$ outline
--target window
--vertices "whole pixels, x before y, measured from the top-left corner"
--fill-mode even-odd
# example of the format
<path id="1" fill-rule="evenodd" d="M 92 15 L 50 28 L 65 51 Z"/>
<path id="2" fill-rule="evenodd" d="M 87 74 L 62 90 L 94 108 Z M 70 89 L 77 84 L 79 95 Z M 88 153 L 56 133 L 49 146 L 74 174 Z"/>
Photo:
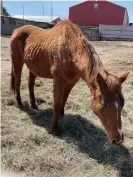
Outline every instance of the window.
<path id="1" fill-rule="evenodd" d="M 9 18 L 10 25 L 11 24 L 16 25 L 16 23 L 15 19 L 11 18 Z"/>

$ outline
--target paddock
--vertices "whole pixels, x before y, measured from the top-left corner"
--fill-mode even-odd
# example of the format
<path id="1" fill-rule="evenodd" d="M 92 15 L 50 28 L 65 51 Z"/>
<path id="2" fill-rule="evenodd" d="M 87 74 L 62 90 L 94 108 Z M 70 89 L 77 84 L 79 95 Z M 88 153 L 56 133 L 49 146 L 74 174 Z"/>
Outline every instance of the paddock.
<path id="1" fill-rule="evenodd" d="M 37 78 L 35 86 L 35 94 L 39 108 L 38 112 L 31 109 L 29 105 L 28 78 L 28 71 L 25 65 L 23 71 L 21 89 L 22 101 L 25 107 L 24 110 L 18 109 L 15 104 L 15 99 L 10 93 L 10 76 L 11 66 L 9 48 L 9 37 L 1 37 L 1 43 L 2 47 L 1 54 L 1 91 L 2 89 L 1 96 L 1 145 L 2 149 L 1 154 L 2 161 L 1 162 L 3 170 L 9 170 L 17 172 L 24 172 L 27 177 L 39 177 L 52 176 L 57 177 L 80 176 L 94 176 L 98 177 L 101 176 L 106 177 L 115 176 L 133 176 L 133 97 L 133 42 L 113 41 L 91 41 L 91 44 L 94 46 L 107 70 L 112 73 L 119 75 L 126 71 L 130 71 L 129 77 L 123 85 L 123 94 L 125 98 L 125 105 L 122 114 L 123 130 L 125 137 L 124 143 L 120 146 L 112 146 L 108 144 L 106 135 L 100 121 L 91 110 L 89 102 L 90 92 L 85 83 L 80 80 L 78 84 L 72 90 L 65 108 L 65 116 L 60 119 L 59 124 L 63 131 L 62 135 L 60 137 L 56 137 L 48 133 L 52 117 L 52 80 L 47 79 Z"/>

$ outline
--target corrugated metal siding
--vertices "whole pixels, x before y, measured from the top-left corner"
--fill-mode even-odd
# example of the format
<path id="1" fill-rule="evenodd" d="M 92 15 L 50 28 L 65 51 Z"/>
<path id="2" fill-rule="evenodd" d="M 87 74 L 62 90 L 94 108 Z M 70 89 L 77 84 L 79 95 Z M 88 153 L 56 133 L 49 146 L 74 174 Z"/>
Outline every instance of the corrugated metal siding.
<path id="1" fill-rule="evenodd" d="M 124 26 L 127 26 L 129 22 L 129 19 L 128 14 L 126 8 L 125 10 L 123 23 Z"/>
<path id="2" fill-rule="evenodd" d="M 133 41 L 133 27 L 131 26 L 120 26 L 104 25 L 100 25 L 99 29 L 100 35 L 101 33 L 101 38 L 105 40 L 128 40 Z"/>
<path id="3" fill-rule="evenodd" d="M 36 26 L 43 28 L 51 28 L 55 25 L 43 22 L 37 22 L 26 20 L 14 18 L 6 16 L 1 16 L 1 34 L 7 35 L 11 35 L 14 30 L 15 29 L 20 27 L 24 25 L 30 25 L 28 24 Z"/>

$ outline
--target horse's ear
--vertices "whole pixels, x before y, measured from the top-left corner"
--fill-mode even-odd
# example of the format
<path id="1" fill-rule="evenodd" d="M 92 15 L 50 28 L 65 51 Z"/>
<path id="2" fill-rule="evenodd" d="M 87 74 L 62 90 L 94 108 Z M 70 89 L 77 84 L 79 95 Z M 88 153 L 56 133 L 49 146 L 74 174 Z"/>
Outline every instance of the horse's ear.
<path id="1" fill-rule="evenodd" d="M 121 84 L 122 83 L 126 80 L 128 75 L 129 75 L 129 72 L 125 72 L 125 73 L 119 76 L 119 80 Z"/>
<path id="2" fill-rule="evenodd" d="M 102 92 L 103 91 L 107 91 L 108 88 L 106 83 L 104 79 L 99 72 L 96 77 L 97 82 Z"/>

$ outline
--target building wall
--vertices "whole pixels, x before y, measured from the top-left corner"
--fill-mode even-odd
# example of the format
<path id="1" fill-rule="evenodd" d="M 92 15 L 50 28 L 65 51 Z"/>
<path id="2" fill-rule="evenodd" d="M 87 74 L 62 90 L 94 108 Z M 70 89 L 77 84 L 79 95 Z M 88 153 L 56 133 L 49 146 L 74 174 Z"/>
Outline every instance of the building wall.
<path id="1" fill-rule="evenodd" d="M 99 26 L 99 24 L 116 25 L 123 25 L 124 16 L 125 12 L 125 8 L 122 7 L 114 4 L 107 1 L 87 1 L 72 7 L 70 7 L 69 12 L 69 18 L 72 22 L 73 21 L 79 25 L 86 26 Z M 94 8 L 94 4 L 98 3 L 98 8 L 96 9 Z"/>
<path id="2" fill-rule="evenodd" d="M 50 23 L 55 24 L 56 24 L 62 20 L 58 17 L 58 18 L 55 19 Z"/>
<path id="3" fill-rule="evenodd" d="M 14 30 L 15 29 L 20 27 L 24 25 L 34 25 L 45 29 L 48 28 L 53 28 L 51 27 L 55 26 L 48 23 L 42 22 L 36 22 L 28 20 L 19 19 L 5 16 L 1 16 L 1 34 L 7 35 L 11 35 Z"/>
<path id="4" fill-rule="evenodd" d="M 133 26 L 129 26 L 117 25 L 100 25 L 99 29 L 100 37 L 101 35 L 101 40 L 117 40 L 117 41 L 121 40 L 126 41 L 124 40 L 133 41 Z"/>

